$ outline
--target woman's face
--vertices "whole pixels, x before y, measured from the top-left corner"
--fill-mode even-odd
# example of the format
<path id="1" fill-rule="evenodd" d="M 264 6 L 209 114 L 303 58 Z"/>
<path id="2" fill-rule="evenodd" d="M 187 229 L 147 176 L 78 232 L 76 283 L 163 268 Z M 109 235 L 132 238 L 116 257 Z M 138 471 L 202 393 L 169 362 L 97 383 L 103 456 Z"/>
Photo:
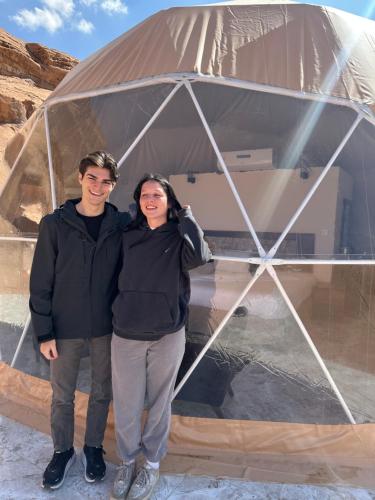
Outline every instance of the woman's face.
<path id="1" fill-rule="evenodd" d="M 168 207 L 168 199 L 166 194 L 159 182 L 150 180 L 146 182 L 142 185 L 140 197 L 140 207 L 142 212 L 146 218 L 149 226 L 153 229 L 167 222 Z"/>

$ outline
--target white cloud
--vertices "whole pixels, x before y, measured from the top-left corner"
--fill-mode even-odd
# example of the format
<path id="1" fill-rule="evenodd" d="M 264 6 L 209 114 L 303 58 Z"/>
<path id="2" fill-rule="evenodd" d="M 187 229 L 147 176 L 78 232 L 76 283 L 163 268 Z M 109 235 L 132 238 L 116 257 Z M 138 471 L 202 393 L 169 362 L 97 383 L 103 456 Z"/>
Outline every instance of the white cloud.
<path id="1" fill-rule="evenodd" d="M 94 25 L 91 22 L 84 19 L 81 19 L 77 25 L 76 24 L 76 29 L 86 34 L 91 34 L 94 29 Z"/>
<path id="2" fill-rule="evenodd" d="M 72 0 L 42 0 L 42 2 L 49 10 L 54 11 L 55 11 L 60 14 L 64 17 L 69 17 L 73 14 L 74 8 L 74 1 Z"/>
<path id="3" fill-rule="evenodd" d="M 36 6 L 33 10 L 23 9 L 21 10 L 14 16 L 11 18 L 19 25 L 28 28 L 34 31 L 39 28 L 43 28 L 47 30 L 51 34 L 53 33 L 63 26 L 63 20 L 57 12 L 44 8 L 41 9 Z"/>
<path id="4" fill-rule="evenodd" d="M 119 14 L 128 14 L 128 8 L 123 0 L 39 0 L 40 7 L 34 7 L 30 9 L 20 9 L 11 19 L 21 26 L 34 31 L 39 28 L 43 28 L 52 34 L 62 28 L 67 24 L 70 29 L 74 29 L 86 34 L 91 34 L 95 27 L 91 21 L 83 18 L 81 13 L 75 10 L 77 4 L 79 4 L 89 8 L 93 7 L 96 12 L 99 7 L 108 15 Z"/>
<path id="5" fill-rule="evenodd" d="M 110 14 L 119 13 L 127 14 L 128 12 L 128 7 L 120 0 L 105 0 L 101 2 L 101 8 L 106 12 Z"/>
<path id="6" fill-rule="evenodd" d="M 42 8 L 36 7 L 32 9 L 23 9 L 19 11 L 11 19 L 21 26 L 33 30 L 40 28 L 46 29 L 49 33 L 53 34 L 67 23 L 70 28 L 89 35 L 94 30 L 94 26 L 90 21 L 83 19 L 80 13 L 75 12 L 75 4 L 74 0 L 39 0 L 44 5 Z M 96 0 L 85 0 L 83 1 L 92 3 Z M 76 20 L 78 16 L 79 21 L 73 20 L 74 13 Z"/>

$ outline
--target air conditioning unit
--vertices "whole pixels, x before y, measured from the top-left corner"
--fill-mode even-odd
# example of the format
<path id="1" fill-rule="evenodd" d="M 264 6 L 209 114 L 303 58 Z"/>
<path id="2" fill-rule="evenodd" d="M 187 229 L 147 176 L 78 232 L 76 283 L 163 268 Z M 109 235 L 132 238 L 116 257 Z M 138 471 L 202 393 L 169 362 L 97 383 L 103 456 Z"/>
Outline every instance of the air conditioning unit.
<path id="1" fill-rule="evenodd" d="M 259 149 L 236 151 L 221 152 L 228 170 L 232 172 L 242 172 L 258 170 L 266 170 L 274 168 L 272 160 L 273 156 L 273 152 L 272 148 L 268 148 L 264 149 Z M 221 172 L 222 170 L 221 166 L 218 160 L 218 168 Z"/>

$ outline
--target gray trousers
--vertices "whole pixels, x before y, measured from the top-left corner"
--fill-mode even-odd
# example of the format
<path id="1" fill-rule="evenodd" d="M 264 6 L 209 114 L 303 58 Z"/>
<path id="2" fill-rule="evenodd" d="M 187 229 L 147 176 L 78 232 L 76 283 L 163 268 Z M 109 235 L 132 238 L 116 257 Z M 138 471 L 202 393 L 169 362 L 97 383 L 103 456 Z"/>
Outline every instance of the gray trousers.
<path id="1" fill-rule="evenodd" d="M 50 361 L 51 382 L 52 388 L 51 423 L 52 437 L 55 451 L 65 451 L 73 446 L 74 436 L 74 400 L 82 349 L 88 345 L 91 365 L 91 389 L 89 397 L 86 424 L 85 445 L 98 447 L 102 445 L 107 420 L 109 405 L 112 397 L 111 382 L 111 334 L 101 337 L 86 339 L 69 339 L 57 340 L 58 359 Z"/>
<path id="2" fill-rule="evenodd" d="M 158 462 L 164 457 L 167 451 L 167 443 L 171 418 L 171 404 L 174 387 L 179 367 L 182 360 L 185 348 L 185 328 L 173 334 L 168 334 L 156 341 L 143 341 L 124 339 L 114 335 L 112 339 L 112 371 L 114 410 L 118 451 L 122 460 L 127 461 L 133 460 L 141 451 L 150 462 Z M 142 433 L 142 414 L 145 403 L 147 399 L 148 414 Z"/>

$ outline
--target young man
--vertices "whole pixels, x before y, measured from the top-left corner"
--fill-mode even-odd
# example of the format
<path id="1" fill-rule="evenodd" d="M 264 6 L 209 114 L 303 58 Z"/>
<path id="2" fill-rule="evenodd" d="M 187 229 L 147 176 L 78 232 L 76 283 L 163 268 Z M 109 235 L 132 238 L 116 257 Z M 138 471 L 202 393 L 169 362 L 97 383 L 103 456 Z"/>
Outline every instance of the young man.
<path id="1" fill-rule="evenodd" d="M 75 457 L 73 445 L 74 433 L 74 398 L 82 350 L 88 347 L 91 365 L 91 389 L 88 406 L 84 449 L 82 456 L 85 468 L 85 479 L 89 482 L 103 479 L 106 471 L 102 446 L 111 396 L 111 381 L 110 348 L 112 329 L 112 319 L 111 306 L 117 290 L 117 279 L 120 265 L 121 239 L 122 230 L 130 220 L 129 214 L 120 214 L 115 207 L 106 201 L 118 178 L 117 164 L 110 154 L 99 150 L 83 158 L 79 165 L 79 181 L 82 191 L 81 199 L 70 200 L 41 220 L 38 240 L 35 251 L 30 278 L 30 306 L 33 328 L 40 344 L 40 351 L 50 362 L 52 392 L 51 425 L 54 454 L 43 475 L 43 487 L 55 489 L 61 486 Z"/>

